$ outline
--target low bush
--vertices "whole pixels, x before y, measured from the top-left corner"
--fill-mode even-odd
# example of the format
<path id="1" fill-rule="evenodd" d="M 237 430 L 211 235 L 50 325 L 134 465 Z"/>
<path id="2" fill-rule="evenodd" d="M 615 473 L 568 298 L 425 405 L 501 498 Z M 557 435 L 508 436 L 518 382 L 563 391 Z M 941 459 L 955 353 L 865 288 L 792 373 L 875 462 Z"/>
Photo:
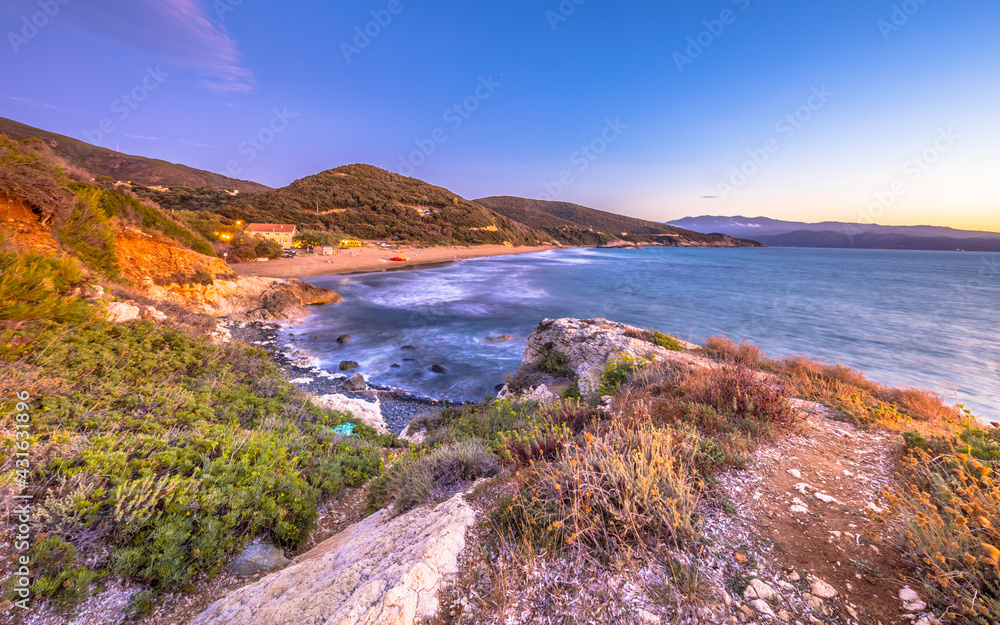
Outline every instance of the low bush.
<path id="1" fill-rule="evenodd" d="M 444 409 L 436 419 L 420 422 L 428 430 L 424 445 L 429 448 L 437 445 L 472 440 L 482 441 L 488 448 L 497 449 L 501 433 L 522 429 L 534 422 L 534 416 L 538 409 L 538 404 L 514 399 L 489 401 L 481 404 L 457 408 L 451 407 Z"/>
<path id="2" fill-rule="evenodd" d="M 573 436 L 571 431 L 563 424 L 556 424 L 543 421 L 539 421 L 523 429 L 501 433 L 499 456 L 505 461 L 519 466 L 523 466 L 536 461 L 554 461 L 568 445 Z"/>
<path id="3" fill-rule="evenodd" d="M 626 336 L 637 339 L 647 341 L 656 345 L 672 351 L 684 351 L 683 345 L 675 338 L 655 330 L 643 330 L 634 328 L 630 328 L 625 331 Z"/>
<path id="4" fill-rule="evenodd" d="M 100 205 L 102 196 L 107 193 L 97 188 L 85 185 L 75 185 L 77 201 L 64 223 L 59 229 L 57 234 L 60 242 L 70 249 L 76 257 L 89 267 L 112 280 L 119 280 L 121 268 L 117 255 L 117 241 L 110 219 Z"/>
<path id="5" fill-rule="evenodd" d="M 282 253 L 282 247 L 279 242 L 255 236 L 250 236 L 242 234 L 233 240 L 230 252 L 231 257 L 235 260 L 244 261 L 250 261 L 260 258 L 276 259 L 280 257 Z"/>
<path id="6" fill-rule="evenodd" d="M 438 448 L 425 455 L 404 454 L 381 477 L 374 481 L 369 491 L 367 502 L 369 513 L 391 505 L 394 516 L 402 514 L 429 500 L 437 489 L 446 488 L 483 477 L 492 477 L 500 471 L 500 463 L 481 443 L 474 441 L 463 441 Z"/>
<path id="7" fill-rule="evenodd" d="M 94 315 L 93 309 L 80 295 L 80 290 L 87 280 L 75 260 L 35 254 L 19 254 L 7 252 L 0 254 L 0 318 L 6 322 L 22 324 L 29 322 L 46 320 L 58 323 L 78 323 Z"/>
<path id="8" fill-rule="evenodd" d="M 556 378 L 566 378 L 574 375 L 574 370 L 570 367 L 568 358 L 565 353 L 558 351 L 550 351 L 541 362 L 538 367 L 542 371 Z"/>
<path id="9" fill-rule="evenodd" d="M 646 366 L 648 362 L 633 357 L 627 354 L 623 354 L 606 365 L 600 376 L 599 386 L 596 393 L 598 397 L 615 395 L 624 384 L 628 382 L 631 376 Z"/>

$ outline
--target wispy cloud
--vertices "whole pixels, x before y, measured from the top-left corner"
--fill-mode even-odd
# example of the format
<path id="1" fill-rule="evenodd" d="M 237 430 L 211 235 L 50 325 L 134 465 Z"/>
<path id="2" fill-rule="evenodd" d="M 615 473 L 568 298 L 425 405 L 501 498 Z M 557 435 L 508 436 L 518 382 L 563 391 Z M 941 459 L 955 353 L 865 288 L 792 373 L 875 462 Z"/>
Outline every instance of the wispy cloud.
<path id="1" fill-rule="evenodd" d="M 23 97 L 11 96 L 5 96 L 11 100 L 35 108 L 41 108 L 53 110 L 65 113 L 76 113 L 76 111 L 65 109 L 60 107 Z"/>
<path id="2" fill-rule="evenodd" d="M 71 25 L 123 42 L 159 57 L 165 61 L 195 70 L 200 74 L 200 84 L 212 90 L 223 93 L 245 93 L 253 90 L 255 82 L 253 73 L 242 65 L 242 57 L 235 38 L 219 23 L 210 18 L 207 3 L 202 0 L 131 0 L 125 3 L 118 0 L 91 0 L 76 6 Z"/>
<path id="3" fill-rule="evenodd" d="M 159 137 L 147 136 L 138 135 L 130 134 L 126 134 L 125 136 L 142 140 L 159 141 L 160 139 Z"/>
<path id="4" fill-rule="evenodd" d="M 185 146 L 198 147 L 209 148 L 213 148 L 218 147 L 213 145 L 203 143 L 195 140 L 183 139 L 178 139 L 178 142 Z"/>

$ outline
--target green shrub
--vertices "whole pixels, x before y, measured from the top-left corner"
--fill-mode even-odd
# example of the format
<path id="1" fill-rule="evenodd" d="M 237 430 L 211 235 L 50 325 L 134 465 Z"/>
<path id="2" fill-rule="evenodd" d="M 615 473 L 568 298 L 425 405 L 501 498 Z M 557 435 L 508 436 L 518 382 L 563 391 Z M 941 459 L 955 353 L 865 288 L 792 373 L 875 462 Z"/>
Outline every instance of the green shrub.
<path id="1" fill-rule="evenodd" d="M 600 376 L 600 383 L 597 392 L 597 396 L 605 396 L 614 395 L 630 378 L 634 374 L 648 364 L 645 360 L 637 359 L 627 354 L 623 354 L 606 365 Z"/>
<path id="2" fill-rule="evenodd" d="M 33 474 L 29 490 L 38 497 L 44 532 L 64 532 L 71 541 L 83 536 L 100 537 L 75 546 L 89 550 L 79 558 L 88 561 L 94 552 L 111 551 L 108 572 L 166 589 L 185 585 L 198 572 L 214 574 L 250 535 L 267 534 L 278 544 L 289 547 L 299 546 L 315 518 L 318 501 L 378 474 L 380 450 L 369 442 L 350 442 L 323 435 L 349 417 L 318 408 L 284 380 L 264 352 L 235 345 L 217 346 L 164 325 L 145 322 L 114 325 L 99 320 L 72 326 L 41 325 L 26 334 L 45 339 L 46 349 L 27 356 L 22 362 L 50 385 L 36 407 L 33 430 L 51 452 Z M 372 428 L 354 420 L 357 434 L 373 442 L 379 438 Z M 81 486 L 40 490 L 58 478 Z"/>
<path id="3" fill-rule="evenodd" d="M 649 341 L 656 345 L 672 351 L 682 351 L 685 349 L 680 342 L 675 338 L 658 331 L 650 330 Z"/>
<path id="4" fill-rule="evenodd" d="M 216 256 L 209 241 L 183 223 L 172 219 L 162 211 L 145 202 L 112 190 L 107 190 L 85 184 L 75 184 L 71 186 L 79 193 L 84 192 L 96 194 L 100 207 L 108 217 L 116 217 L 125 223 L 130 223 L 149 230 L 154 230 L 199 253 L 209 256 Z"/>
<path id="5" fill-rule="evenodd" d="M 32 321 L 47 320 L 59 323 L 79 322 L 93 314 L 93 308 L 78 295 L 78 290 L 86 280 L 77 263 L 70 259 L 58 259 L 51 255 L 27 254 L 23 255 L 8 252 L 0 254 L 0 319 L 15 321 Z"/>
<path id="6" fill-rule="evenodd" d="M 394 515 L 399 515 L 428 500 L 436 489 L 485 477 L 491 477 L 499 473 L 500 465 L 496 458 L 479 442 L 471 440 L 446 445 L 420 457 L 411 453 L 398 459 L 389 471 L 373 482 L 368 494 L 368 510 L 373 511 L 385 507 L 391 503 Z"/>
<path id="7" fill-rule="evenodd" d="M 245 261 L 250 261 L 260 258 L 267 258 L 272 259 L 279 258 L 282 253 L 282 245 L 276 241 L 254 236 L 240 235 L 232 242 L 230 253 L 234 259 Z"/>
<path id="8" fill-rule="evenodd" d="M 72 210 L 75 199 L 66 187 L 69 181 L 67 176 L 55 165 L 47 146 L 42 141 L 35 139 L 17 142 L 0 133 L 0 196 L 23 201 L 40 214 L 42 225 L 57 224 Z"/>
<path id="9" fill-rule="evenodd" d="M 436 421 L 427 424 L 428 437 L 424 446 L 471 440 L 481 440 L 488 447 L 497 449 L 500 433 L 521 429 L 530 425 L 538 408 L 538 403 L 512 399 L 492 401 L 465 407 L 461 409 L 451 408 L 444 409 Z"/>
<path id="10" fill-rule="evenodd" d="M 78 564 L 77 552 L 74 546 L 59 536 L 46 536 L 38 539 L 29 551 L 28 556 L 31 562 L 34 579 L 31 589 L 34 594 L 48 598 L 60 606 L 74 603 L 87 595 L 90 586 L 98 576 L 96 572 Z"/>
<path id="11" fill-rule="evenodd" d="M 556 378 L 564 378 L 573 376 L 575 371 L 570 367 L 567 355 L 559 351 L 551 351 L 542 361 L 539 365 L 540 370 Z"/>
<path id="12" fill-rule="evenodd" d="M 95 187 L 79 186 L 76 191 L 77 201 L 68 218 L 58 232 L 58 237 L 61 242 L 72 250 L 75 256 L 91 268 L 103 274 L 110 279 L 117 281 L 120 277 L 120 267 L 116 252 L 117 242 L 110 220 L 100 205 L 100 198 L 105 192 Z"/>

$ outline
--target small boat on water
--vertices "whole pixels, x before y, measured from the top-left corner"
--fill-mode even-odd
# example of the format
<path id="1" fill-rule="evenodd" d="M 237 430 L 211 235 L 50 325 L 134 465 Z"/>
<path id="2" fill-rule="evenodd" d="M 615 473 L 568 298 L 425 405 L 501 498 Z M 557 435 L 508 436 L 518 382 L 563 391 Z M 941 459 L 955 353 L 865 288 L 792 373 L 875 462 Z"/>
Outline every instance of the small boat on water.
<path id="1" fill-rule="evenodd" d="M 410 260 L 408 259 L 410 258 L 403 256 L 396 256 L 389 259 L 392 261 L 403 262 Z"/>

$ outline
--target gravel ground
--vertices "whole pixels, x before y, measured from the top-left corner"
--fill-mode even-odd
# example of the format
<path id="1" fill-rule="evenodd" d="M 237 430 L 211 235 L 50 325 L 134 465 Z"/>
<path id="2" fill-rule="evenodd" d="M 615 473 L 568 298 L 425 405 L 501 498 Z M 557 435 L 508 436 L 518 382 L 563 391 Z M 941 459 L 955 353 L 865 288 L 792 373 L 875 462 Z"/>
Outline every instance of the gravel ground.
<path id="1" fill-rule="evenodd" d="M 278 332 L 281 324 L 264 322 L 249 322 L 245 323 L 219 323 L 229 330 L 234 340 L 265 349 L 275 363 L 288 379 L 305 392 L 315 395 L 338 394 L 371 402 L 378 398 L 381 403 L 381 412 L 390 430 L 398 435 L 411 419 L 422 415 L 435 413 L 447 406 L 461 405 L 428 397 L 418 396 L 405 390 L 368 384 L 366 390 L 358 392 L 349 391 L 340 386 L 347 377 L 341 372 L 326 371 L 316 366 L 305 352 L 289 352 L 281 351 L 278 344 Z"/>

